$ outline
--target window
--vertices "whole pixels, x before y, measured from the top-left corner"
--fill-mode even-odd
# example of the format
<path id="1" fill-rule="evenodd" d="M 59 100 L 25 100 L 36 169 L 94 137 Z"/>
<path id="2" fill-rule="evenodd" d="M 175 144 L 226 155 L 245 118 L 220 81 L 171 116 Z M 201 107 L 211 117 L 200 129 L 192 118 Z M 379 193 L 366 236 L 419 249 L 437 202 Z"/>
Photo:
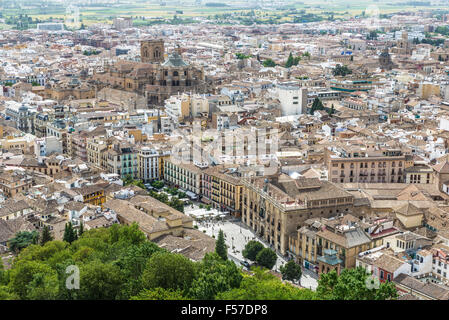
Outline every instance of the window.
<path id="1" fill-rule="evenodd" d="M 387 281 L 390 282 L 391 280 L 391 275 L 389 274 L 387 274 Z"/>
<path id="2" fill-rule="evenodd" d="M 380 279 L 384 279 L 384 272 L 382 269 L 380 272 Z"/>

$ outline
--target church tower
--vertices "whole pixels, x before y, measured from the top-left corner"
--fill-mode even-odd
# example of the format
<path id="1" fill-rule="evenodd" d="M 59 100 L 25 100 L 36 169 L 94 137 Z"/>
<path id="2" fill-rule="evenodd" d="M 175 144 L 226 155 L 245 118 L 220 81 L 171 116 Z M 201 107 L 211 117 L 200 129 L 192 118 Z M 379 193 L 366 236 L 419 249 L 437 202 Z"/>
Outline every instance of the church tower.
<path id="1" fill-rule="evenodd" d="M 145 40 L 141 41 L 141 61 L 145 63 L 162 63 L 164 60 L 164 53 L 165 49 L 164 46 L 164 42 L 161 38 L 160 40 Z"/>

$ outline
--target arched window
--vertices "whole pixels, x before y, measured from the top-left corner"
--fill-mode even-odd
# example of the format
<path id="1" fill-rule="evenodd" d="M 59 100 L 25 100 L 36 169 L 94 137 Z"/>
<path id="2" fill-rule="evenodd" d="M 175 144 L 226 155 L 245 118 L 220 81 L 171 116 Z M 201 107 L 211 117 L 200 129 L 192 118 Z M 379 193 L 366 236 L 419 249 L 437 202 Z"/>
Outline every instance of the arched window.
<path id="1" fill-rule="evenodd" d="M 178 71 L 174 71 L 173 74 L 173 76 L 179 76 Z"/>

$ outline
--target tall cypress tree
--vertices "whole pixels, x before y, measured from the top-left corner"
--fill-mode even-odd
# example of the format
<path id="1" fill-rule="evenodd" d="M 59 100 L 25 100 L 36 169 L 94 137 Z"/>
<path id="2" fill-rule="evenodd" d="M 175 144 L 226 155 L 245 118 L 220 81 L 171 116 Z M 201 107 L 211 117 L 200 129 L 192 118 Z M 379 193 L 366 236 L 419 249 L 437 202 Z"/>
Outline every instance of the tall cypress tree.
<path id="1" fill-rule="evenodd" d="M 78 232 L 78 236 L 80 237 L 84 232 L 84 228 L 83 223 L 84 222 L 80 221 L 80 226 Z"/>
<path id="2" fill-rule="evenodd" d="M 227 260 L 227 249 L 224 238 L 224 234 L 222 230 L 220 229 L 216 243 L 216 246 L 215 251 L 223 260 Z"/>
<path id="3" fill-rule="evenodd" d="M 40 243 L 42 246 L 47 242 L 52 241 L 53 239 L 52 235 L 51 235 L 49 227 L 47 225 L 45 226 L 44 226 L 41 237 Z"/>
<path id="4" fill-rule="evenodd" d="M 285 65 L 286 68 L 290 68 L 294 63 L 294 59 L 292 53 L 290 52 L 288 59 Z"/>
<path id="5" fill-rule="evenodd" d="M 63 239 L 65 241 L 71 243 L 75 240 L 76 240 L 77 236 L 74 230 L 71 222 L 68 222 L 66 225 L 64 234 Z"/>

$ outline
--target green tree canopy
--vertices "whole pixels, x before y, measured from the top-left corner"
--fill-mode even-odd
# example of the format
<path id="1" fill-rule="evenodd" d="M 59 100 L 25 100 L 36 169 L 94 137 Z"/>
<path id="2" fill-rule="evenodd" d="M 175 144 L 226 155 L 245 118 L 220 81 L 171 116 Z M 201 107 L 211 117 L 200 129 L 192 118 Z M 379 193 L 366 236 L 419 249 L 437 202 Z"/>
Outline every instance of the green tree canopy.
<path id="1" fill-rule="evenodd" d="M 254 276 L 245 275 L 241 283 L 240 287 L 218 294 L 216 299 L 225 300 L 313 300 L 317 298 L 314 292 L 308 289 L 300 289 L 292 286 L 292 285 L 283 283 L 277 278 L 266 270 L 263 270 L 255 267 L 252 271 L 254 272 Z"/>
<path id="2" fill-rule="evenodd" d="M 125 280 L 122 276 L 118 267 L 110 263 L 104 263 L 98 260 L 94 260 L 82 265 L 80 268 L 80 288 L 77 293 L 77 298 L 85 300 L 112 300 L 120 297 L 121 288 Z"/>
<path id="3" fill-rule="evenodd" d="M 188 300 L 187 298 L 183 296 L 182 292 L 178 290 L 177 291 L 168 289 L 158 288 L 154 288 L 156 289 L 146 289 L 142 291 L 137 295 L 130 298 L 132 299 L 129 300 Z"/>
<path id="4" fill-rule="evenodd" d="M 251 261 L 256 261 L 256 257 L 259 252 L 264 248 L 263 244 L 258 241 L 254 240 L 251 240 L 246 244 L 244 249 L 242 252 L 243 257 Z"/>
<path id="5" fill-rule="evenodd" d="M 49 227 L 46 225 L 45 225 L 42 231 L 41 239 L 40 240 L 40 244 L 43 245 L 48 242 L 53 240 L 53 236 L 51 235 Z"/>
<path id="6" fill-rule="evenodd" d="M 382 283 L 377 287 L 374 285 L 367 285 L 367 281 L 372 284 L 373 283 L 369 280 L 370 274 L 365 269 L 361 267 L 351 269 L 344 269 L 339 276 L 335 270 L 334 270 L 326 274 L 322 274 L 318 282 L 317 293 L 320 298 L 331 300 L 380 300 L 393 299 L 397 297 L 397 292 L 394 284 L 390 282 Z"/>
<path id="7" fill-rule="evenodd" d="M 273 60 L 269 58 L 270 59 L 268 59 L 264 61 L 263 61 L 262 65 L 265 67 L 275 67 L 276 65 L 276 64 Z"/>
<path id="8" fill-rule="evenodd" d="M 321 101 L 318 97 L 316 97 L 313 102 L 310 110 L 310 114 L 312 115 L 318 110 L 324 110 L 324 106 Z"/>
<path id="9" fill-rule="evenodd" d="M 229 260 L 223 261 L 223 259 L 215 253 L 206 254 L 206 255 L 200 264 L 198 270 L 198 274 L 191 287 L 188 295 L 195 299 L 206 300 L 214 299 L 218 293 L 227 291 L 239 287 L 242 279 L 242 276 L 239 269 L 234 262 Z"/>
<path id="10" fill-rule="evenodd" d="M 336 76 L 343 76 L 343 77 L 347 75 L 352 74 L 352 70 L 347 67 L 348 66 L 344 65 L 337 64 L 335 68 L 332 71 L 333 75 Z"/>
<path id="11" fill-rule="evenodd" d="M 142 281 L 143 287 L 147 289 L 160 288 L 184 291 L 189 289 L 195 276 L 195 268 L 194 263 L 187 258 L 179 254 L 174 254 L 166 252 L 157 252 L 151 256 L 142 275 Z"/>
<path id="12" fill-rule="evenodd" d="M 265 248 L 261 250 L 260 250 L 256 257 L 256 261 L 258 265 L 262 266 L 269 269 L 272 269 L 274 265 L 275 265 L 277 260 L 277 256 L 275 252 L 271 249 L 269 248 Z"/>
<path id="13" fill-rule="evenodd" d="M 227 254 L 227 247 L 225 242 L 224 235 L 223 231 L 220 229 L 216 243 L 215 251 L 223 260 L 227 260 L 228 259 Z"/>
<path id="14" fill-rule="evenodd" d="M 296 281 L 300 280 L 302 273 L 301 266 L 297 264 L 292 260 L 290 260 L 284 265 L 280 267 L 281 274 L 283 279 L 286 280 L 292 281 Z"/>
<path id="15" fill-rule="evenodd" d="M 21 231 L 23 232 L 18 232 L 15 236 L 15 237 L 10 240 L 9 241 L 9 246 L 10 250 L 16 253 L 30 245 L 38 243 L 38 241 L 39 235 L 37 231 L 27 232 L 29 231 Z"/>

